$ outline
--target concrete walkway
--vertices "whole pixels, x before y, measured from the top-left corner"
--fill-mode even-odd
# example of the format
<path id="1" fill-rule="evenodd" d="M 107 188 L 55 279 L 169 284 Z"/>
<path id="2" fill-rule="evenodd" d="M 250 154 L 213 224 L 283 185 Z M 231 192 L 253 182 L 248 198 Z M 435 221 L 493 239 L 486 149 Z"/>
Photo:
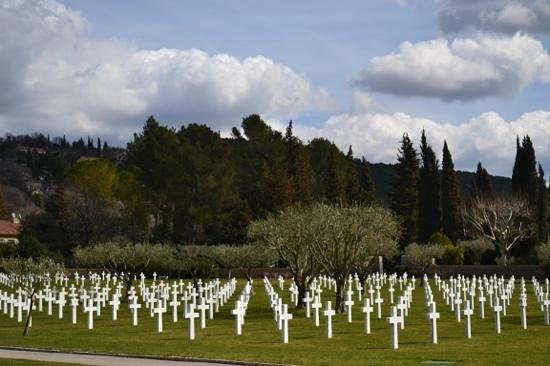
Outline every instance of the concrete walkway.
<path id="1" fill-rule="evenodd" d="M 67 363 L 73 363 L 86 365 L 107 366 L 126 366 L 130 365 L 141 366 L 228 366 L 238 364 L 246 364 L 244 363 L 225 363 L 202 361 L 194 361 L 172 360 L 149 358 L 114 356 L 88 354 L 53 352 L 34 350 L 29 350 L 5 349 L 0 349 L 0 358 L 33 360 L 40 361 Z"/>

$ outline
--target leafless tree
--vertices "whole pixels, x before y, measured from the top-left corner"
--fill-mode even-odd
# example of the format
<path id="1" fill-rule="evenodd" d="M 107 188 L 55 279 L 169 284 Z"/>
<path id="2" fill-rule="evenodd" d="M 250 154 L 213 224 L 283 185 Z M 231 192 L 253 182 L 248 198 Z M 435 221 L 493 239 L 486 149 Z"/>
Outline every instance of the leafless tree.
<path id="1" fill-rule="evenodd" d="M 466 230 L 471 230 L 492 241 L 499 252 L 502 261 L 506 266 L 509 261 L 510 250 L 530 234 L 530 225 L 529 220 L 530 214 L 527 202 L 521 198 L 515 197 L 510 197 L 504 198 L 500 197 L 493 200 L 476 199 L 469 203 L 464 210 L 464 218 L 467 225 Z"/>

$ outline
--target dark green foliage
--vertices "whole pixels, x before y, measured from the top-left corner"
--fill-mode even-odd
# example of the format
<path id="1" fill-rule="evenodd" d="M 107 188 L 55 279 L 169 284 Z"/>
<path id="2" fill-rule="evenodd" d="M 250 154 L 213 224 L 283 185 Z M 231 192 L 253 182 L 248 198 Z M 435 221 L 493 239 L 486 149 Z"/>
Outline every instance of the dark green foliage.
<path id="1" fill-rule="evenodd" d="M 8 220 L 9 218 L 9 214 L 7 210 L 4 198 L 2 191 L 0 191 L 0 220 Z"/>
<path id="2" fill-rule="evenodd" d="M 45 245 L 40 242 L 32 233 L 26 233 L 21 235 L 19 243 L 17 249 L 17 253 L 20 257 L 37 259 L 47 255 L 48 251 Z"/>
<path id="3" fill-rule="evenodd" d="M 538 168 L 538 182 L 537 180 L 538 191 L 537 208 L 536 212 L 537 218 L 536 222 L 537 228 L 537 234 L 539 242 L 546 242 L 548 237 L 548 193 L 547 189 L 544 171 L 541 165 L 539 163 Z"/>
<path id="4" fill-rule="evenodd" d="M 462 225 L 462 206 L 458 182 L 454 168 L 454 164 L 446 142 L 445 141 L 443 151 L 441 187 L 442 230 L 455 243 L 462 235 L 463 228 Z"/>
<path id="5" fill-rule="evenodd" d="M 313 194 L 314 174 L 310 162 L 308 149 L 303 144 L 300 139 L 293 135 L 292 124 L 290 120 L 284 139 L 285 145 L 285 161 L 287 168 L 287 173 L 290 180 L 292 197 L 291 202 L 300 202 L 306 204 L 313 202 Z"/>
<path id="6" fill-rule="evenodd" d="M 316 138 L 311 141 L 309 145 L 310 151 L 311 166 L 315 174 L 314 195 L 316 200 L 337 203 L 345 202 L 346 174 L 346 161 L 345 157 L 335 144 L 323 138 Z"/>
<path id="7" fill-rule="evenodd" d="M 345 182 L 346 198 L 346 202 L 350 204 L 360 204 L 363 199 L 363 190 L 359 180 L 359 173 L 355 162 L 353 156 L 352 146 L 350 146 L 348 152 L 346 156 L 346 171 Z"/>
<path id="8" fill-rule="evenodd" d="M 398 163 L 392 183 L 391 202 L 391 207 L 394 212 L 402 223 L 403 230 L 400 240 L 400 246 L 403 248 L 410 243 L 417 241 L 418 233 L 419 215 L 418 190 L 419 164 L 417 154 L 410 139 L 407 134 L 404 133 L 398 155 Z"/>
<path id="9" fill-rule="evenodd" d="M 537 179 L 536 162 L 534 147 L 529 136 L 525 136 L 520 145 L 518 136 L 516 143 L 516 147 L 517 149 L 512 178 L 512 189 L 514 194 L 518 195 L 529 202 L 530 208 L 535 204 L 537 187 L 536 183 Z"/>
<path id="10" fill-rule="evenodd" d="M 436 232 L 440 229 L 441 221 L 440 198 L 440 188 L 438 163 L 434 151 L 427 142 L 425 133 L 423 129 L 421 139 L 420 154 L 422 164 L 419 171 L 420 180 L 419 181 L 419 241 L 422 243 L 426 241 L 432 233 Z"/>
<path id="11" fill-rule="evenodd" d="M 362 189 L 361 203 L 366 205 L 373 204 L 376 200 L 376 190 L 374 182 L 372 176 L 369 162 L 363 157 L 360 162 L 358 167 L 359 171 L 359 183 Z"/>
<path id="12" fill-rule="evenodd" d="M 472 179 L 472 183 L 469 200 L 472 201 L 477 199 L 493 201 L 496 197 L 490 177 L 486 169 L 482 165 L 480 161 L 477 166 L 475 177 Z"/>

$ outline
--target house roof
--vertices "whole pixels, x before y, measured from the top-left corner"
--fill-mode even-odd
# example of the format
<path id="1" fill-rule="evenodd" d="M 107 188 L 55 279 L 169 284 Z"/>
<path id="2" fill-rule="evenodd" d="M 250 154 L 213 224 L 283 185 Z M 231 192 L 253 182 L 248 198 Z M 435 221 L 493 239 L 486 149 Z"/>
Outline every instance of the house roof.
<path id="1" fill-rule="evenodd" d="M 16 224 L 11 221 L 5 220 L 0 220 L 0 236 L 7 237 L 17 237 L 19 234 L 21 230 L 21 226 L 20 224 Z"/>

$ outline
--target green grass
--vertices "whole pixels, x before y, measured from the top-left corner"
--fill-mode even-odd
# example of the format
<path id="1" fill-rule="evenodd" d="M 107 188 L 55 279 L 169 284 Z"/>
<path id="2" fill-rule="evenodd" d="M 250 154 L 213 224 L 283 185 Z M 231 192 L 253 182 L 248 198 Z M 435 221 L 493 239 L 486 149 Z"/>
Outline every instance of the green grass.
<path id="1" fill-rule="evenodd" d="M 404 331 L 399 332 L 399 350 L 390 350 L 390 333 L 385 318 L 372 320 L 372 335 L 363 334 L 362 314 L 356 300 L 352 324 L 347 323 L 345 314 L 338 314 L 333 321 L 333 339 L 326 339 L 323 318 L 320 327 L 315 327 L 312 319 L 306 319 L 304 310 L 292 309 L 295 318 L 290 321 L 290 344 L 282 344 L 260 279 L 254 283 L 255 293 L 251 299 L 242 336 L 237 336 L 234 331 L 234 318 L 229 313 L 242 286 L 241 281 L 235 295 L 207 325 L 206 329 L 200 329 L 200 323 L 196 322 L 196 341 L 187 340 L 187 322 L 180 319 L 178 323 L 172 323 L 171 312 L 164 315 L 164 333 L 156 333 L 156 320 L 141 310 L 138 327 L 132 327 L 130 313 L 126 306 L 121 309 L 118 321 L 112 321 L 110 307 L 103 309 L 101 317 L 94 319 L 94 329 L 88 331 L 86 314 L 79 312 L 79 324 L 70 324 L 70 307 L 65 307 L 65 319 L 57 320 L 57 306 L 51 317 L 37 311 L 33 317 L 33 325 L 27 338 L 21 336 L 23 324 L 0 313 L 0 344 L 7 346 L 33 347 L 73 351 L 90 351 L 121 354 L 178 356 L 268 362 L 299 365 L 355 365 L 364 364 L 401 365 L 418 364 L 424 361 L 454 361 L 460 364 L 475 365 L 550 365 L 550 327 L 543 326 L 543 317 L 532 293 L 532 286 L 528 284 L 528 330 L 521 330 L 518 309 L 518 288 L 508 310 L 508 316 L 502 319 L 502 334 L 497 335 L 494 330 L 493 314 L 486 303 L 486 320 L 480 320 L 477 311 L 473 318 L 472 339 L 464 339 L 464 323 L 458 323 L 433 286 L 441 317 L 438 324 L 439 344 L 432 344 L 429 335 L 429 324 L 426 318 L 422 287 L 417 286 Z M 384 288 L 384 316 L 389 313 L 389 295 Z M 284 294 L 285 302 L 289 303 L 289 294 L 285 288 Z M 325 289 L 323 301 L 330 300 Z"/>

